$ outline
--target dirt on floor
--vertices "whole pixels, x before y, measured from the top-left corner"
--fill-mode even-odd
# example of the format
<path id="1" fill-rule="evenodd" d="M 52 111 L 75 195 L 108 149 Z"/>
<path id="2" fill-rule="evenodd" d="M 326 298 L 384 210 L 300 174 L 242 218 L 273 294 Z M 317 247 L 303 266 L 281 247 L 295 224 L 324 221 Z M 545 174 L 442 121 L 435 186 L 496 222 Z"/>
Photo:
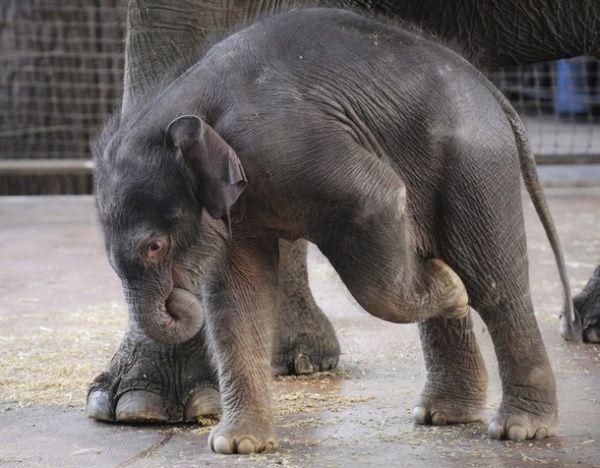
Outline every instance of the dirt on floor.
<path id="1" fill-rule="evenodd" d="M 0 245 L 3 249 L 0 273 L 0 466 L 51 466 L 238 466 L 460 466 L 600 466 L 600 346 L 563 343 L 557 332 L 557 317 L 562 299 L 558 276 L 547 240 L 529 202 L 525 202 L 530 258 L 531 283 L 536 313 L 557 378 L 561 423 L 556 438 L 516 443 L 489 440 L 485 423 L 445 427 L 423 427 L 412 424 L 411 411 L 425 378 L 416 327 L 390 324 L 367 315 L 350 297 L 342 283 L 315 247 L 309 251 L 311 287 L 317 300 L 333 322 L 343 350 L 337 371 L 302 377 L 279 377 L 274 383 L 274 408 L 280 447 L 277 453 L 251 456 L 222 456 L 211 453 L 206 444 L 211 420 L 202 421 L 206 425 L 130 426 L 95 422 L 85 417 L 85 398 L 90 380 L 106 366 L 121 339 L 127 320 L 119 282 L 106 262 L 91 197 L 0 198 Z M 574 290 L 580 290 L 600 258 L 600 189 L 550 189 L 546 192 L 562 238 Z M 491 379 L 486 418 L 490 420 L 502 397 L 492 345 L 483 323 L 476 318 L 476 329 Z"/>

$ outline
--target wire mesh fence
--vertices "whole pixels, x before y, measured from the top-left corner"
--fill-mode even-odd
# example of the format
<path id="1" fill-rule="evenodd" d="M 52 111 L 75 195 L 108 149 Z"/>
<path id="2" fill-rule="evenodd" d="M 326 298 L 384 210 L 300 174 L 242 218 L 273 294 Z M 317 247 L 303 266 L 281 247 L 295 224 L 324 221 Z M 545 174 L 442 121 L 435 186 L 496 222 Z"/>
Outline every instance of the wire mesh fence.
<path id="1" fill-rule="evenodd" d="M 522 66 L 499 71 L 492 75 L 493 81 L 509 98 L 525 122 L 533 149 L 538 158 L 553 157 L 558 161 L 565 162 L 578 160 L 582 161 L 600 155 L 600 69 L 598 60 L 590 57 L 578 57 L 573 59 Z"/>
<path id="2" fill-rule="evenodd" d="M 0 160 L 17 159 L 85 159 L 90 157 L 89 140 L 120 99 L 123 63 L 122 1 L 114 0 L 1 0 L 0 8 Z M 91 191 L 91 177 L 78 175 L 61 176 L 0 174 L 0 194 L 43 193 L 84 193 Z"/>
<path id="3" fill-rule="evenodd" d="M 90 158 L 89 140 L 118 103 L 122 92 L 124 2 L 111 0 L 1 0 L 0 6 L 0 164 L 0 188 L 0 195 L 48 193 L 90 193 L 92 188 L 91 171 L 82 171 L 82 165 L 62 165 L 63 173 L 50 164 L 39 164 L 17 171 L 11 169 L 10 161 L 26 159 L 36 162 L 60 160 L 85 160 Z M 518 67 L 494 73 L 491 79 L 506 93 L 526 122 L 533 148 L 539 158 L 554 157 L 557 162 L 587 161 L 587 157 L 600 156 L 600 68 L 596 60 L 584 56 L 576 59 Z"/>

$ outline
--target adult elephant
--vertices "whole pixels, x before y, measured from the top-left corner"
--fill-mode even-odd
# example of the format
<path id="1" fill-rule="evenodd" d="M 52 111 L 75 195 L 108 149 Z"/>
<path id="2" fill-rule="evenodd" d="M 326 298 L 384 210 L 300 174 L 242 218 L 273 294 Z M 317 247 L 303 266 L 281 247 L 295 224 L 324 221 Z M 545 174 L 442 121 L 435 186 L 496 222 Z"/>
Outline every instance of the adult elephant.
<path id="1" fill-rule="evenodd" d="M 585 0 L 567 2 L 560 0 L 499 0 L 492 2 L 477 0 L 205 0 L 186 0 L 175 3 L 164 0 L 129 0 L 124 93 L 121 113 L 125 114 L 154 91 L 157 83 L 172 79 L 199 57 L 208 36 L 264 14 L 300 6 L 328 6 L 357 8 L 415 22 L 444 39 L 458 43 L 466 56 L 480 67 L 490 70 L 505 66 L 583 55 L 600 55 L 600 2 Z M 218 386 L 202 331 L 185 344 L 170 346 L 158 344 L 148 338 L 131 322 L 119 349 L 106 370 L 95 379 L 90 388 L 87 406 L 88 416 L 99 420 L 179 422 L 193 420 L 200 416 L 218 411 L 219 401 Z M 339 345 L 331 325 L 310 294 L 306 265 L 306 244 L 303 240 L 292 244 L 281 241 L 279 275 L 280 310 L 272 361 L 275 372 L 300 374 L 335 368 L 339 355 Z M 600 280 L 593 278 L 576 301 L 586 327 L 583 338 L 600 341 Z M 460 330 L 472 327 L 469 318 L 449 324 L 442 333 L 468 335 Z M 430 339 L 433 330 L 440 334 L 441 327 L 433 327 L 426 322 L 419 326 L 423 339 Z M 434 369 L 428 368 L 428 381 L 435 381 Z M 453 357 L 426 356 L 426 361 Z"/>

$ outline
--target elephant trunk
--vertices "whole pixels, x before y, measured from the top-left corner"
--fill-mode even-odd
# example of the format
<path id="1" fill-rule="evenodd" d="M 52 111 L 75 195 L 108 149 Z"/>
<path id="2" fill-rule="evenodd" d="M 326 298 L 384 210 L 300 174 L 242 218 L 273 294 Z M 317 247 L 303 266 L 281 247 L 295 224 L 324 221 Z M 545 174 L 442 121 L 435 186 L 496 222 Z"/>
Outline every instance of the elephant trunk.
<path id="1" fill-rule="evenodd" d="M 202 304 L 198 297 L 185 289 L 173 288 L 166 300 L 150 301 L 145 298 L 141 298 L 139 294 L 126 293 L 129 305 L 130 315 L 135 322 L 147 336 L 158 342 L 171 345 L 185 342 L 195 336 L 200 330 L 204 322 L 204 313 Z"/>

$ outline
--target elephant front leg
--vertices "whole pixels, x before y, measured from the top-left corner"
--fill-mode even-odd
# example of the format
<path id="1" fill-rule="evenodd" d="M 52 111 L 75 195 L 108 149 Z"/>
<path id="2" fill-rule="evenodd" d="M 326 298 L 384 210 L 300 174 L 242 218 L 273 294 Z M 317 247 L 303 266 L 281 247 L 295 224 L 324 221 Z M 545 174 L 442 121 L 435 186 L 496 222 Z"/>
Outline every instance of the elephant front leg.
<path id="1" fill-rule="evenodd" d="M 226 258 L 207 287 L 207 313 L 208 335 L 217 363 L 223 411 L 222 419 L 212 431 L 209 438 L 210 447 L 216 452 L 225 454 L 240 453 L 253 453 L 274 450 L 277 445 L 273 430 L 270 391 L 272 332 L 275 316 L 277 270 L 277 241 L 254 241 L 230 247 Z"/>
<path id="2" fill-rule="evenodd" d="M 434 319 L 419 324 L 419 328 L 427 374 L 427 381 L 417 404 L 412 411 L 416 424 L 426 424 L 441 425 L 472 422 L 482 419 L 485 406 L 488 379 L 486 369 L 473 330 L 472 321 L 470 315 L 460 320 Z"/>

